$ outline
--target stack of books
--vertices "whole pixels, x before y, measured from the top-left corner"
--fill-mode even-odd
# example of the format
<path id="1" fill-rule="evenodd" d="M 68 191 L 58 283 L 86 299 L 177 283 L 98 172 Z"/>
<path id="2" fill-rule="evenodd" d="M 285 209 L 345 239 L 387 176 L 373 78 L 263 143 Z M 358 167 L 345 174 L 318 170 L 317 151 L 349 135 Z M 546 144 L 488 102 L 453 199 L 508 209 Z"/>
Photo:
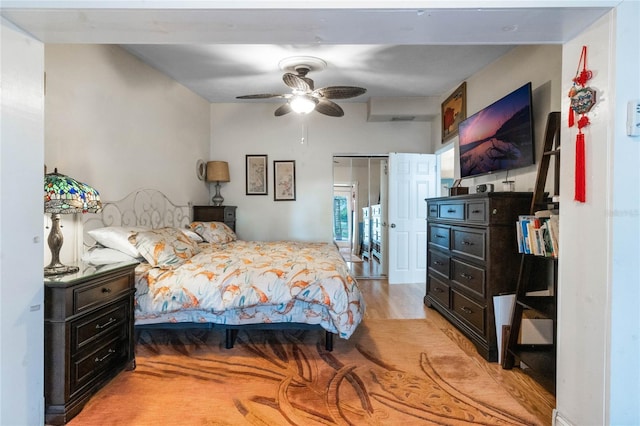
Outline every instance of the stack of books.
<path id="1" fill-rule="evenodd" d="M 532 215 L 520 215 L 516 227 L 519 253 L 521 253 L 547 257 L 558 258 L 559 219 L 558 210 L 541 210 Z"/>

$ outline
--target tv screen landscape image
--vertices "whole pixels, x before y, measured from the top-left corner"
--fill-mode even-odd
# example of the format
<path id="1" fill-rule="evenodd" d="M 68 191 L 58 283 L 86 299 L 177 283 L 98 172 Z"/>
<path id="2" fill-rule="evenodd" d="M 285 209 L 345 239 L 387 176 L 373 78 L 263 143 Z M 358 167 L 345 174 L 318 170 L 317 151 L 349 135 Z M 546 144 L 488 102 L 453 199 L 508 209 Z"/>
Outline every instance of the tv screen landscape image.
<path id="1" fill-rule="evenodd" d="M 532 109 L 532 88 L 529 82 L 461 122 L 458 129 L 459 134 L 460 168 L 461 178 L 476 176 L 524 167 L 534 164 L 534 143 Z"/>

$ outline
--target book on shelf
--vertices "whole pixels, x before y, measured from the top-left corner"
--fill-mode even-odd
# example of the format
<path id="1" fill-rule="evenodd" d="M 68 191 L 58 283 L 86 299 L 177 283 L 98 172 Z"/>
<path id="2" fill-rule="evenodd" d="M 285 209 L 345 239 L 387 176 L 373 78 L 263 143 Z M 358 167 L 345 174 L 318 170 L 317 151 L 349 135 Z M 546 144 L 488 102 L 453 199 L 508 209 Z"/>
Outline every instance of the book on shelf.
<path id="1" fill-rule="evenodd" d="M 557 258 L 558 250 L 558 213 L 551 210 L 539 211 L 532 215 L 520 215 L 516 227 L 516 233 L 519 253 L 548 257 Z"/>

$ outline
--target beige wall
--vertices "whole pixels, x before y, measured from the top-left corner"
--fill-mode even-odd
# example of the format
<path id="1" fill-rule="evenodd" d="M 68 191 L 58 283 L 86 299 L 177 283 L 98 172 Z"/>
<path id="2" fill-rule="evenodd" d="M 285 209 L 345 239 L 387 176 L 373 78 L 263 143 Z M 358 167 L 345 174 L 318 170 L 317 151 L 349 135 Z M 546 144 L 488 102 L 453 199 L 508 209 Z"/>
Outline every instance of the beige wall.
<path id="1" fill-rule="evenodd" d="M 515 191 L 532 191 L 537 173 L 537 165 L 541 153 L 547 116 L 550 111 L 560 111 L 561 90 L 562 47 L 557 45 L 533 45 L 516 47 L 502 57 L 467 79 L 467 116 L 470 116 L 528 82 L 532 82 L 533 97 L 534 133 L 536 148 L 536 165 L 508 172 L 508 180 L 515 180 Z M 493 183 L 497 191 L 502 190 L 502 182 L 507 175 L 505 171 L 494 174 L 464 180 L 462 185 L 470 187 L 470 192 L 474 192 L 476 183 Z M 447 145 L 452 144 L 456 146 L 455 165 L 455 176 L 459 176 L 457 147 L 458 141 L 457 135 Z M 552 191 L 552 173 L 548 181 L 548 190 Z M 451 94 L 445 93 L 442 102 Z M 436 142 L 436 150 L 440 148 Z"/>
<path id="2" fill-rule="evenodd" d="M 116 200 L 122 198 L 132 190 L 143 187 L 160 189 L 175 201 L 181 203 L 207 200 L 207 188 L 196 179 L 195 166 L 197 160 L 207 158 L 209 150 L 209 103 L 173 80 L 142 62 L 121 48 L 113 45 L 64 45 L 46 44 L 45 52 L 46 88 L 45 161 L 50 171 L 57 166 L 60 172 L 91 184 L 99 190 L 104 200 Z"/>
<path id="3" fill-rule="evenodd" d="M 222 191 L 226 204 L 238 206 L 237 217 L 238 234 L 242 239 L 257 240 L 270 240 L 279 239 L 332 241 L 333 154 L 382 154 L 394 152 L 428 153 L 430 148 L 429 136 L 431 131 L 429 122 L 366 122 L 367 107 L 365 103 L 354 103 L 342 102 L 345 117 L 335 118 L 312 113 L 303 120 L 300 116 L 290 115 L 275 117 L 273 112 L 278 107 L 277 103 L 212 104 L 212 114 L 211 159 L 229 161 L 231 181 L 224 185 Z M 247 154 L 268 154 L 268 196 L 245 196 L 245 158 Z M 296 201 L 273 201 L 273 160 L 296 160 Z M 307 129 L 305 144 L 300 144 L 304 125 Z"/>
<path id="4" fill-rule="evenodd" d="M 143 63 L 120 47 L 109 45 L 65 45 L 47 44 L 45 49 L 46 92 L 45 101 L 45 162 L 50 172 L 57 168 L 59 172 L 94 186 L 106 201 L 119 200 L 135 189 L 152 188 L 161 190 L 173 201 L 180 204 L 195 203 L 208 203 L 208 186 L 196 178 L 196 160 L 208 158 L 210 129 L 209 124 L 209 103 L 165 75 Z M 65 241 L 60 258 L 65 263 L 79 257 L 82 250 L 81 226 L 64 226 Z M 79 218 L 63 217 L 63 224 L 79 223 Z M 45 247 L 45 264 L 50 260 L 49 250 Z M 45 226 L 50 221 L 45 217 Z"/>

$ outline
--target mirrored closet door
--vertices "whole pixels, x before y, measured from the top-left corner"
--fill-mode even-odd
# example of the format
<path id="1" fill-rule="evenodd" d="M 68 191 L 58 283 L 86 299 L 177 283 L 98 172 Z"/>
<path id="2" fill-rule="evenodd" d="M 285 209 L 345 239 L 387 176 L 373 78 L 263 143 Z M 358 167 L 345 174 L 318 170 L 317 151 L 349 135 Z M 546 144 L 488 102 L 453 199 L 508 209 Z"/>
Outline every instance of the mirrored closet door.
<path id="1" fill-rule="evenodd" d="M 385 276 L 384 262 L 385 262 L 384 244 L 385 236 L 384 215 L 386 211 L 386 199 L 385 192 L 387 176 L 384 172 L 387 162 L 387 155 L 338 155 L 333 157 L 333 233 L 334 241 L 350 267 L 352 274 L 358 278 L 377 278 Z"/>

